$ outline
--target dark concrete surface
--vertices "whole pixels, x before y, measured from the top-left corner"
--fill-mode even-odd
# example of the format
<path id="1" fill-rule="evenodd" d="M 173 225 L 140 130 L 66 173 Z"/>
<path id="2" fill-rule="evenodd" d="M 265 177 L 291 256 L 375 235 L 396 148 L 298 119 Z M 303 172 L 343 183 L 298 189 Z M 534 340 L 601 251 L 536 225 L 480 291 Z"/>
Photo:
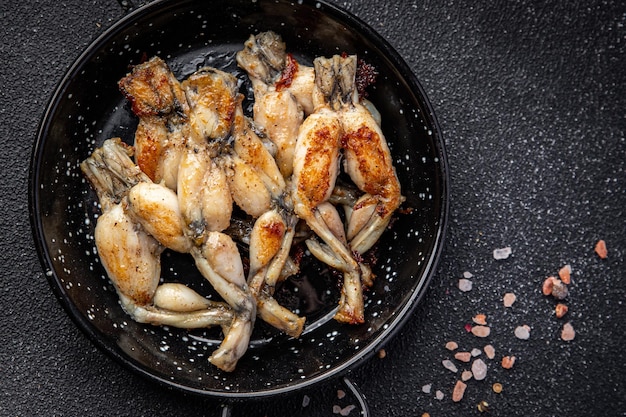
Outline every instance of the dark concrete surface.
<path id="1" fill-rule="evenodd" d="M 449 233 L 441 262 L 428 293 L 402 331 L 385 348 L 386 358 L 375 357 L 348 376 L 364 393 L 373 416 L 478 416 L 477 402 L 488 401 L 491 416 L 626 416 L 626 368 L 624 357 L 626 314 L 626 136 L 626 6 L 622 1 L 554 2 L 513 1 L 503 2 L 413 1 L 383 3 L 366 0 L 333 2 L 360 17 L 389 41 L 412 67 L 435 108 L 447 145 L 451 180 L 451 199 Z M 114 0 L 4 1 L 0 7 L 0 136 L 5 146 L 1 157 L 0 344 L 0 416 L 193 416 L 199 415 L 268 416 L 296 415 L 333 416 L 333 405 L 344 407 L 357 402 L 351 395 L 338 400 L 339 380 L 312 391 L 270 401 L 236 404 L 226 413 L 219 402 L 187 396 L 158 387 L 125 370 L 93 346 L 76 328 L 51 292 L 33 247 L 28 214 L 28 167 L 37 127 L 53 90 L 71 64 L 96 36 L 124 15 L 121 7 Z M 452 402 L 452 388 L 466 366 L 443 346 L 452 339 L 459 344 L 459 350 L 480 349 L 489 342 L 496 348 L 496 359 L 480 356 L 489 366 L 484 381 L 469 380 L 463 400 Z M 567 315 L 559 320 L 553 315 L 555 300 L 541 294 L 542 281 L 568 263 L 573 268 Z M 464 328 L 476 313 L 484 313 L 493 332 L 485 339 L 476 338 Z M 568 343 L 560 339 L 561 326 L 568 321 L 576 329 L 576 338 Z M 472 273 L 473 290 L 461 293 L 456 285 L 465 272 Z M 603 261 L 593 251 L 598 239 L 606 240 L 610 255 Z M 513 254 L 506 260 L 494 260 L 492 250 L 510 246 Z M 525 324 L 531 329 L 528 341 L 514 337 L 515 327 Z M 512 370 L 499 367 L 502 355 L 514 355 L 517 359 Z M 518 300 L 508 309 L 501 304 L 504 293 L 515 292 Z M 452 359 L 459 369 L 456 375 L 442 366 L 443 359 Z M 491 388 L 494 382 L 502 383 L 503 391 L 496 395 Z M 445 397 L 436 399 L 438 389 Z"/>

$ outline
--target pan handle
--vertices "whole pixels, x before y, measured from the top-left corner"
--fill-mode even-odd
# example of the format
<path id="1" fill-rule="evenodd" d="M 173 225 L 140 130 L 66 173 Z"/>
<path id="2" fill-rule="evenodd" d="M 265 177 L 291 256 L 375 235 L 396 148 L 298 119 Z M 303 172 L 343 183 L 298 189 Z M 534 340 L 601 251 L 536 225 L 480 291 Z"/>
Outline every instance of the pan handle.
<path id="1" fill-rule="evenodd" d="M 232 415 L 232 405 L 230 404 L 223 404 L 222 407 L 221 417 L 231 417 Z"/>
<path id="2" fill-rule="evenodd" d="M 357 404 L 354 405 L 357 409 L 360 408 L 360 412 L 358 415 L 362 417 L 371 417 L 371 415 L 364 394 L 360 390 L 357 385 L 353 382 L 347 377 L 343 377 L 342 381 L 345 388 L 346 394 L 351 396 L 355 400 Z M 220 405 L 222 406 L 220 417 L 232 417 L 233 409 L 233 404 L 227 403 Z M 351 410 L 347 410 L 350 416 L 355 415 Z M 350 407 L 353 408 L 352 404 Z"/>
<path id="3" fill-rule="evenodd" d="M 363 417 L 370 417 L 371 415 L 364 395 L 355 383 L 351 381 L 348 377 L 343 377 L 343 383 L 350 392 L 354 397 L 358 403 L 358 405 L 361 409 L 360 416 Z"/>

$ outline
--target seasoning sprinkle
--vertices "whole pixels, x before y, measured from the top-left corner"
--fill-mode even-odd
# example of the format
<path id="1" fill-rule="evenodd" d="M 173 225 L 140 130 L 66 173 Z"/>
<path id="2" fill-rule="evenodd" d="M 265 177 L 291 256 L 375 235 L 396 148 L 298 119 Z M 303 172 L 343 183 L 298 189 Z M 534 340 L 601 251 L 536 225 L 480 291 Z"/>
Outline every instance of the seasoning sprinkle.
<path id="1" fill-rule="evenodd" d="M 568 295 L 568 292 L 567 285 L 564 283 L 559 279 L 555 279 L 554 284 L 552 288 L 551 295 L 556 298 L 556 299 L 561 300 L 565 299 Z"/>
<path id="2" fill-rule="evenodd" d="M 480 325 L 476 325 L 478 326 L 472 326 L 471 331 L 475 336 L 483 338 L 489 336 L 490 332 L 490 328 L 486 326 Z"/>
<path id="3" fill-rule="evenodd" d="M 555 313 L 557 318 L 562 318 L 568 311 L 568 306 L 562 303 L 558 303 L 555 307 Z"/>
<path id="4" fill-rule="evenodd" d="M 457 349 L 458 348 L 458 344 L 457 343 L 453 341 L 450 341 L 445 344 L 446 349 L 447 349 L 452 351 Z"/>
<path id="5" fill-rule="evenodd" d="M 476 314 L 472 319 L 473 322 L 480 325 L 486 325 L 486 315 L 484 314 Z"/>
<path id="6" fill-rule="evenodd" d="M 499 260 L 507 259 L 510 255 L 511 255 L 512 251 L 511 247 L 504 247 L 506 248 L 501 248 L 493 250 L 493 255 L 494 259 Z"/>
<path id="7" fill-rule="evenodd" d="M 447 369 L 455 373 L 459 370 L 458 369 L 451 361 L 446 359 L 442 361 L 443 366 Z"/>
<path id="8" fill-rule="evenodd" d="M 516 300 L 516 297 L 514 293 L 506 293 L 503 298 L 503 301 L 504 307 L 508 307 L 507 308 L 512 306 Z"/>
<path id="9" fill-rule="evenodd" d="M 542 293 L 547 296 L 551 294 L 554 286 L 555 281 L 556 283 L 556 278 L 553 276 L 548 276 L 544 281 L 542 287 Z"/>
<path id="10" fill-rule="evenodd" d="M 600 240 L 596 243 L 595 247 L 595 251 L 598 256 L 602 259 L 606 259 L 608 256 L 608 252 L 607 248 L 606 243 L 604 240 Z"/>
<path id="11" fill-rule="evenodd" d="M 466 370 L 462 372 L 461 376 L 461 380 L 465 382 L 473 377 L 473 375 L 472 371 L 468 370 Z"/>
<path id="12" fill-rule="evenodd" d="M 475 380 L 482 380 L 486 377 L 487 371 L 487 366 L 482 359 L 475 359 L 473 363 L 472 364 L 471 369 L 473 376 Z"/>
<path id="13" fill-rule="evenodd" d="M 513 366 L 516 360 L 516 357 L 514 356 L 504 356 L 502 359 L 501 366 L 505 369 L 511 369 Z"/>
<path id="14" fill-rule="evenodd" d="M 489 359 L 494 359 L 495 355 L 495 349 L 492 345 L 488 344 L 489 345 L 484 346 L 483 350 Z"/>
<path id="15" fill-rule="evenodd" d="M 571 271 L 571 267 L 569 264 L 564 266 L 559 270 L 559 276 L 562 282 L 569 285 L 571 282 L 571 275 L 572 269 Z"/>
<path id="16" fill-rule="evenodd" d="M 561 339 L 565 341 L 570 341 L 574 339 L 575 337 L 575 331 L 571 323 L 565 323 L 562 330 L 561 335 Z"/>
<path id="17" fill-rule="evenodd" d="M 520 326 L 516 327 L 514 333 L 517 338 L 522 340 L 526 340 L 530 338 L 530 327 L 526 325 L 522 325 L 524 326 Z"/>
<path id="18" fill-rule="evenodd" d="M 455 385 L 453 390 L 452 399 L 454 402 L 458 402 L 463 398 L 465 390 L 466 390 L 467 386 L 468 385 L 463 382 L 464 381 L 458 380 Z"/>
<path id="19" fill-rule="evenodd" d="M 467 292 L 471 290 L 473 285 L 472 281 L 469 280 L 464 278 L 460 278 L 458 282 L 458 286 L 459 290 L 463 292 Z"/>

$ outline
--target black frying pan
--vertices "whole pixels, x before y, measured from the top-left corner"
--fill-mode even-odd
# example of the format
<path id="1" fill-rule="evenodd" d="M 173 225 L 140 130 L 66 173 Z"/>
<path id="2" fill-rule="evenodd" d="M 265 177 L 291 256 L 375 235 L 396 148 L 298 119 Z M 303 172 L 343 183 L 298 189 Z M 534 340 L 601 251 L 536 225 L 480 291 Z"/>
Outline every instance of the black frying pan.
<path id="1" fill-rule="evenodd" d="M 227 399 L 259 398 L 309 387 L 341 375 L 364 362 L 398 331 L 423 295 L 434 271 L 443 242 L 448 203 L 447 166 L 441 133 L 431 107 L 420 85 L 405 62 L 377 33 L 349 13 L 322 1 L 262 0 L 162 0 L 133 11 L 95 40 L 74 64 L 59 84 L 42 121 L 32 155 L 30 201 L 34 237 L 44 271 L 56 296 L 76 324 L 94 343 L 129 369 L 159 383 L 188 392 Z M 258 324 L 249 349 L 233 373 L 221 372 L 206 361 L 220 337 L 211 330 L 189 331 L 136 324 L 123 311 L 94 251 L 93 230 L 98 212 L 95 198 L 77 165 L 108 137 L 119 136 L 131 144 L 137 121 L 115 84 L 132 66 L 156 54 L 165 59 L 180 80 L 202 66 L 211 65 L 238 74 L 245 92 L 245 75 L 235 67 L 233 56 L 250 34 L 272 29 L 281 35 L 296 58 L 309 64 L 315 56 L 354 52 L 379 70 L 378 80 L 368 91 L 370 100 L 378 107 L 406 200 L 404 208 L 374 250 L 378 260 L 374 269 L 379 277 L 366 297 L 366 324 L 355 326 L 341 325 L 330 318 L 339 298 L 335 275 L 315 262 L 303 265 L 303 275 L 285 283 L 278 296 L 310 318 L 301 338 L 292 340 Z M 185 256 L 167 252 L 163 258 L 164 280 L 187 280 L 196 290 L 210 294 L 211 290 Z"/>

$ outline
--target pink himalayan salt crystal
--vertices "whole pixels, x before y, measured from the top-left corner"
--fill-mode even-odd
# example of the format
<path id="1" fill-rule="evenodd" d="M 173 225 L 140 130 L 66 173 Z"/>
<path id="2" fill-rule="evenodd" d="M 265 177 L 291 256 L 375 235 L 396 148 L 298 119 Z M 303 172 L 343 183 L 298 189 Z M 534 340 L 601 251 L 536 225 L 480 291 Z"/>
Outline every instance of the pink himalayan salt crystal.
<path id="1" fill-rule="evenodd" d="M 516 297 L 514 293 L 506 293 L 503 298 L 503 301 L 504 307 L 511 307 L 516 300 Z"/>
<path id="2" fill-rule="evenodd" d="M 347 416 L 357 407 L 354 405 L 349 405 L 343 408 L 342 408 L 338 405 L 334 405 L 333 408 L 333 412 L 334 414 L 338 414 L 342 416 Z"/>
<path id="3" fill-rule="evenodd" d="M 475 359 L 472 365 L 471 369 L 473 376 L 475 380 L 482 380 L 486 377 L 487 371 L 487 366 L 483 360 L 481 359 Z"/>
<path id="4" fill-rule="evenodd" d="M 556 298 L 556 299 L 561 300 L 565 299 L 568 295 L 568 290 L 567 285 L 560 280 L 555 278 L 553 282 L 553 286 L 551 291 L 551 295 Z"/>
<path id="5" fill-rule="evenodd" d="M 511 255 L 512 251 L 511 247 L 504 247 L 506 248 L 501 248 L 493 250 L 493 255 L 494 259 L 499 260 L 506 259 Z"/>
<path id="6" fill-rule="evenodd" d="M 458 380 L 455 385 L 454 389 L 453 390 L 452 399 L 454 402 L 458 402 L 463 398 L 467 385 L 463 382 L 460 380 Z"/>
<path id="7" fill-rule="evenodd" d="M 444 393 L 442 391 L 438 390 L 435 393 L 435 398 L 438 400 L 443 400 L 444 396 Z"/>
<path id="8" fill-rule="evenodd" d="M 488 326 L 478 325 L 477 326 L 473 326 L 471 329 L 472 334 L 476 335 L 475 336 L 483 338 L 489 336 L 490 332 L 490 328 Z"/>
<path id="9" fill-rule="evenodd" d="M 566 284 L 570 284 L 571 282 L 571 276 L 572 270 L 571 266 L 569 264 L 565 265 L 560 269 L 558 273 L 560 278 L 562 282 Z"/>
<path id="10" fill-rule="evenodd" d="M 562 330 L 561 335 L 561 339 L 565 341 L 570 341 L 574 339 L 575 337 L 575 331 L 571 323 L 565 323 Z"/>
<path id="11" fill-rule="evenodd" d="M 514 332 L 516 337 L 519 339 L 525 340 L 529 339 L 530 335 L 530 327 L 526 325 L 516 327 Z"/>
<path id="12" fill-rule="evenodd" d="M 462 372 L 461 376 L 461 380 L 465 382 L 466 381 L 472 378 L 473 374 L 472 375 L 472 371 L 468 370 L 466 370 Z"/>
<path id="13" fill-rule="evenodd" d="M 469 352 L 458 352 L 454 354 L 455 359 L 456 359 L 463 362 L 469 362 L 471 359 L 471 353 Z"/>
<path id="14" fill-rule="evenodd" d="M 463 278 L 458 280 L 458 288 L 463 292 L 467 292 L 471 290 L 473 285 L 472 281 L 471 281 L 467 279 Z"/>
<path id="15" fill-rule="evenodd" d="M 489 359 L 494 359 L 495 357 L 495 349 L 492 345 L 488 344 L 490 345 L 486 345 L 483 349 L 485 353 Z"/>
<path id="16" fill-rule="evenodd" d="M 445 344 L 446 349 L 447 349 L 452 351 L 457 349 L 458 348 L 458 344 L 457 343 L 453 341 L 450 341 Z"/>
<path id="17" fill-rule="evenodd" d="M 501 365 L 504 369 L 511 369 L 513 366 L 516 360 L 516 357 L 514 356 L 505 356 L 502 358 Z"/>
<path id="18" fill-rule="evenodd" d="M 443 366 L 447 369 L 455 373 L 459 370 L 458 369 L 450 360 L 443 360 L 442 363 Z"/>

